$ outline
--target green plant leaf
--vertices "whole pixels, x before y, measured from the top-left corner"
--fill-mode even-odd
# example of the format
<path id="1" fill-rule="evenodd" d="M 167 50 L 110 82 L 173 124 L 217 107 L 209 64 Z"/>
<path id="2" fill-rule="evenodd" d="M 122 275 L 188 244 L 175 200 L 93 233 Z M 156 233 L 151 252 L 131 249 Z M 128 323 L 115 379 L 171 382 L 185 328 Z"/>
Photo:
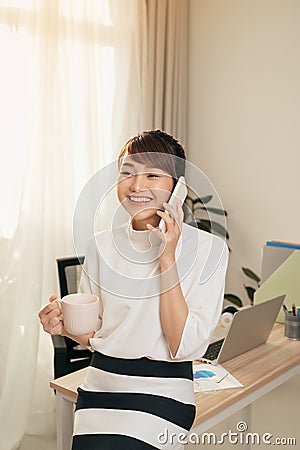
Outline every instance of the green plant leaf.
<path id="1" fill-rule="evenodd" d="M 227 239 L 229 239 L 229 235 L 226 229 L 220 224 L 216 222 L 212 221 L 211 222 L 211 229 L 217 233 L 221 236 Z"/>
<path id="2" fill-rule="evenodd" d="M 260 282 L 260 278 L 250 269 L 248 268 L 242 267 L 242 271 L 243 271 L 245 275 L 254 280 L 258 283 Z"/>
<path id="3" fill-rule="evenodd" d="M 254 292 L 255 294 L 256 289 L 252 288 L 254 287 L 244 285 L 245 288 L 247 292 L 248 297 L 250 300 L 251 304 L 253 304 L 254 296 Z"/>
<path id="4" fill-rule="evenodd" d="M 192 199 L 193 204 L 201 203 L 204 204 L 208 203 L 212 198 L 214 196 L 210 195 L 208 195 L 204 197 L 195 198 L 197 199 Z"/>
<path id="5" fill-rule="evenodd" d="M 203 230 L 204 231 L 211 232 L 210 223 L 209 221 L 203 220 L 196 220 L 197 226 L 198 228 Z"/>
<path id="6" fill-rule="evenodd" d="M 201 223 L 202 226 L 197 228 L 199 228 L 211 232 L 215 232 L 221 236 L 224 237 L 226 237 L 226 239 L 229 239 L 229 235 L 227 231 L 223 226 L 216 222 L 208 220 L 209 219 L 201 219 L 196 221 L 198 222 L 196 223 Z M 206 228 L 205 228 L 201 227 L 204 225 L 206 225 Z"/>
<path id="7" fill-rule="evenodd" d="M 224 210 L 217 208 L 210 207 L 206 207 L 202 206 L 203 207 L 198 207 L 194 209 L 200 209 L 208 211 L 214 213 L 214 214 L 223 215 L 227 216 L 227 212 Z"/>
<path id="8" fill-rule="evenodd" d="M 200 218 L 196 219 L 197 224 L 201 224 L 201 227 L 203 226 L 207 227 L 205 228 L 210 231 L 211 233 L 211 224 L 210 220 L 204 219 L 198 219 Z M 204 229 L 204 228 L 200 228 L 203 229 Z"/>
<path id="9" fill-rule="evenodd" d="M 239 297 L 234 294 L 224 294 L 224 298 L 234 304 L 239 307 L 241 307 L 243 306 L 242 302 Z"/>

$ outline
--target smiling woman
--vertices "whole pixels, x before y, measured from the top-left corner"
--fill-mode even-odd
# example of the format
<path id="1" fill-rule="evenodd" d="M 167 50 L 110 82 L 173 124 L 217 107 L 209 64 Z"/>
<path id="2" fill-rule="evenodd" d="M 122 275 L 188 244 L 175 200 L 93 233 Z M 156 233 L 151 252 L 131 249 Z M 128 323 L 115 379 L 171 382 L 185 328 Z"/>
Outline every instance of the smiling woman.
<path id="1" fill-rule="evenodd" d="M 120 173 L 118 187 L 118 198 L 120 202 L 133 218 L 132 222 L 134 229 L 147 229 L 147 223 L 157 228 L 160 218 L 155 211 L 163 209 L 163 203 L 168 201 L 171 192 L 178 178 L 184 174 L 185 168 L 185 155 L 182 147 L 177 140 L 168 134 L 158 130 L 154 132 L 146 131 L 128 140 L 122 149 L 119 155 L 119 159 Z"/>
<path id="2" fill-rule="evenodd" d="M 218 237 L 187 225 L 183 223 L 183 212 L 180 204 L 166 203 L 174 187 L 174 181 L 184 174 L 185 158 L 184 150 L 175 138 L 159 130 L 150 130 L 129 140 L 120 153 L 117 187 L 118 199 L 129 215 L 128 220 L 120 225 L 113 224 L 108 230 L 98 233 L 91 238 L 87 248 L 80 290 L 97 295 L 101 300 L 101 324 L 95 332 L 82 336 L 71 336 L 64 328 L 60 309 L 52 303 L 41 310 L 40 318 L 44 328 L 48 333 L 58 332 L 93 348 L 94 352 L 85 380 L 79 389 L 74 424 L 73 450 L 106 448 L 115 450 L 160 448 L 158 437 L 165 430 L 171 433 L 185 433 L 191 428 L 195 415 L 192 362 L 204 353 L 221 312 L 228 255 L 226 243 Z M 213 245 L 216 249 L 212 271 L 202 283 L 199 278 L 205 267 Z M 182 445 L 174 443 L 164 448 L 180 449 Z M 161 218 L 165 224 L 163 229 L 157 226 Z"/>

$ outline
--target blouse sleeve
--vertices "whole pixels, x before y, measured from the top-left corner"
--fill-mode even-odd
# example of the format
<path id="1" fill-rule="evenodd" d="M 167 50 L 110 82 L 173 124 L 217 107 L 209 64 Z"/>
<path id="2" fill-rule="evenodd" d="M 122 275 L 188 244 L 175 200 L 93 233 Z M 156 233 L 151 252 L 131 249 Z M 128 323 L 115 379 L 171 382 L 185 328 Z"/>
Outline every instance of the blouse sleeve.
<path id="1" fill-rule="evenodd" d="M 177 352 L 174 357 L 170 350 L 170 355 L 172 359 L 181 360 L 192 360 L 199 359 L 205 352 L 219 319 L 222 309 L 224 297 L 225 279 L 228 261 L 228 248 L 224 240 L 218 239 L 222 244 L 221 256 L 214 270 L 205 280 L 201 280 L 201 275 L 198 273 L 193 283 L 186 296 L 186 300 L 189 310 Z"/>

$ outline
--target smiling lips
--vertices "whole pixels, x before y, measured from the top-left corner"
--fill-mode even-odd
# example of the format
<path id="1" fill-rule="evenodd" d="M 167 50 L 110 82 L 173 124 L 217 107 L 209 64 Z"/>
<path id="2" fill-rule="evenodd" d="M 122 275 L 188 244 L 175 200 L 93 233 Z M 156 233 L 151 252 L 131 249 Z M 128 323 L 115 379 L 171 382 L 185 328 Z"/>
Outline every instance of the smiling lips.
<path id="1" fill-rule="evenodd" d="M 143 205 L 149 203 L 152 199 L 152 198 L 144 196 L 129 196 L 127 197 L 131 204 L 139 205 Z"/>

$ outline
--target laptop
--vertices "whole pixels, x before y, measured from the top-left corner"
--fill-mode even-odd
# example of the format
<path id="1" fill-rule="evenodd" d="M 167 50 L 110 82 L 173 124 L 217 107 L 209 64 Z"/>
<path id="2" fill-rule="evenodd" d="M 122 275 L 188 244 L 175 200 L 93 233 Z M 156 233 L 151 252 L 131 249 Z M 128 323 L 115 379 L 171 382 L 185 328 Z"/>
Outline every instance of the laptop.
<path id="1" fill-rule="evenodd" d="M 203 362 L 214 364 L 219 364 L 224 362 L 253 348 L 265 343 L 270 335 L 273 326 L 286 295 L 282 295 L 266 301 L 248 308 L 242 309 L 235 313 L 230 328 L 225 329 L 217 327 L 213 337 L 205 353 L 200 359 Z"/>

